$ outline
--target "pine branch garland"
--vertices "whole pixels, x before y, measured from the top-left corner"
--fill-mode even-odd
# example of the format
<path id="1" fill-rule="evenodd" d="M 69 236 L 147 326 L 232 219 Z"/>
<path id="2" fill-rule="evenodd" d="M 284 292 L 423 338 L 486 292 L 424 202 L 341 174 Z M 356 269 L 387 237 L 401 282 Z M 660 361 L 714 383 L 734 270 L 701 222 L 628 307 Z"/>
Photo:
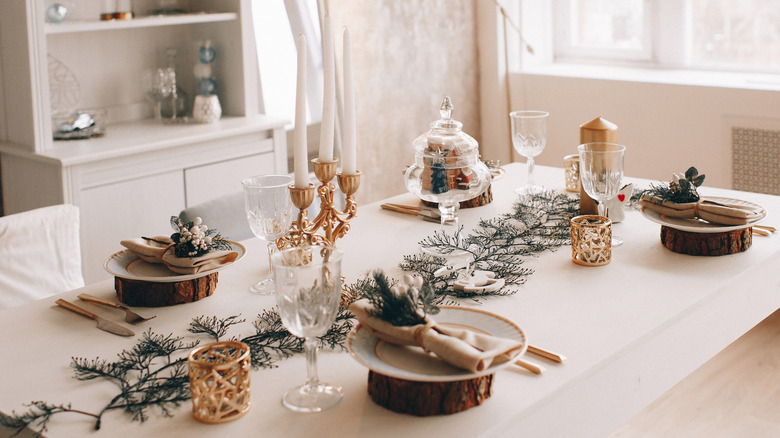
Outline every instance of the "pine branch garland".
<path id="1" fill-rule="evenodd" d="M 489 296 L 504 296 L 514 294 L 518 287 L 535 271 L 522 266 L 525 259 L 570 243 L 570 219 L 578 214 L 578 198 L 550 191 L 520 198 L 511 212 L 492 219 L 480 220 L 478 227 L 466 236 L 461 226 L 452 235 L 440 229 L 419 243 L 424 249 L 435 250 L 442 257 L 425 254 L 406 255 L 400 265 L 401 270 L 418 272 L 435 290 L 437 303 L 443 302 L 447 297 L 477 300 Z M 471 258 L 474 269 L 494 272 L 496 276 L 505 280 L 506 286 L 497 291 L 488 291 L 477 296 L 454 289 L 451 285 L 457 278 L 457 273 L 451 273 L 448 277 L 436 278 L 433 274 L 447 263 L 446 255 Z"/>

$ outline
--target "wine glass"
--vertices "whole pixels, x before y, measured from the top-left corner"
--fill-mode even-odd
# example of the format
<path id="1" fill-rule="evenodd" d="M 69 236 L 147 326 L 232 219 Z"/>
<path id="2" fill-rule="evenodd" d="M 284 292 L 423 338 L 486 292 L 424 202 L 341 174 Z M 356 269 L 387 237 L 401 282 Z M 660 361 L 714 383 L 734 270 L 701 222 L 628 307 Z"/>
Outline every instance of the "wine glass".
<path id="1" fill-rule="evenodd" d="M 286 234 L 292 222 L 293 216 L 293 206 L 288 188 L 293 182 L 293 178 L 288 175 L 264 175 L 249 178 L 242 180 L 244 194 L 246 217 L 251 229 L 255 236 L 267 242 L 267 247 L 270 261 L 276 246 L 275 241 Z M 274 293 L 273 265 L 269 263 L 269 272 L 268 276 L 250 287 L 250 292 L 261 295 L 269 295 Z"/>
<path id="2" fill-rule="evenodd" d="M 161 119 L 161 107 L 163 100 L 171 94 L 170 83 L 170 77 L 166 70 L 158 67 L 157 69 L 146 71 L 143 77 L 144 86 L 147 92 L 147 99 L 153 104 L 154 110 L 154 117 L 157 121 Z"/>
<path id="3" fill-rule="evenodd" d="M 305 383 L 290 389 L 284 395 L 282 401 L 284 406 L 296 412 L 319 412 L 338 404 L 343 396 L 342 388 L 319 382 L 317 371 L 317 360 L 318 336 L 323 336 L 334 322 L 338 311 L 341 293 L 341 265 L 342 253 L 334 247 L 324 246 L 304 246 L 287 249 L 273 254 L 272 259 L 277 286 L 276 299 L 282 323 L 294 335 L 304 339 L 304 344 L 307 367 L 307 379 Z"/>
<path id="4" fill-rule="evenodd" d="M 534 163 L 534 157 L 538 156 L 542 152 L 546 145 L 547 137 L 547 121 L 549 116 L 549 112 L 539 111 L 515 111 L 510 113 L 512 141 L 515 150 L 522 156 L 527 157 L 527 169 L 528 179 L 526 185 L 515 190 L 519 194 L 534 194 L 543 191 L 543 187 L 535 185 L 533 177 Z"/>
<path id="5" fill-rule="evenodd" d="M 606 201 L 616 196 L 621 188 L 621 181 L 623 174 L 624 156 L 625 146 L 620 144 L 596 142 L 583 144 L 578 146 L 580 161 L 580 176 L 582 186 L 585 192 L 597 202 L 599 215 L 608 217 Z M 623 239 L 613 235 L 612 246 L 623 244 Z"/>

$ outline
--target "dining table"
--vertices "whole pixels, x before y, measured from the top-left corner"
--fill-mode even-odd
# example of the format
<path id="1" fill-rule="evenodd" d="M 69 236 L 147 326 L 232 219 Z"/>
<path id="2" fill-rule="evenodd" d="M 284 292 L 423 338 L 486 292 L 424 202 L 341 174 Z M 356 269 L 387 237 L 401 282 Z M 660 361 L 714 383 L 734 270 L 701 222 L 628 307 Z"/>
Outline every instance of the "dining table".
<path id="1" fill-rule="evenodd" d="M 303 414 L 287 410 L 280 401 L 285 391 L 306 379 L 306 364 L 302 353 L 278 361 L 271 367 L 251 371 L 251 409 L 243 418 L 220 424 L 204 424 L 193 419 L 191 402 L 183 402 L 166 416 L 153 409 L 144 423 L 117 409 L 104 414 L 99 431 L 90 417 L 69 413 L 52 416 L 44 437 L 133 436 L 396 437 L 400 436 L 459 437 L 604 437 L 780 307 L 780 237 L 754 235 L 747 251 L 721 256 L 692 256 L 669 251 L 660 241 L 661 225 L 646 218 L 638 208 L 625 207 L 625 218 L 612 227 L 625 243 L 612 248 L 611 263 L 594 267 L 573 263 L 569 244 L 524 257 L 522 266 L 534 271 L 508 295 L 453 299 L 451 304 L 486 311 L 516 323 L 532 344 L 566 356 L 562 364 L 526 353 L 524 358 L 545 368 L 539 375 L 513 364 L 496 371 L 491 396 L 478 406 L 450 415 L 417 416 L 393 412 L 374 403 L 367 392 L 368 368 L 343 349 L 321 349 L 318 358 L 319 379 L 344 389 L 342 403 L 324 412 Z M 134 308 L 138 313 L 157 317 L 132 326 L 123 322 L 123 311 L 98 307 L 76 299 L 82 293 L 117 301 L 113 280 L 102 281 L 0 312 L 1 359 L 0 378 L 0 413 L 25 412 L 29 402 L 39 400 L 97 413 L 117 394 L 117 384 L 104 380 L 78 381 L 70 364 L 73 357 L 115 360 L 120 352 L 132 347 L 144 331 L 176 335 L 188 342 L 209 340 L 187 331 L 193 317 L 241 315 L 247 322 L 233 326 L 227 336 L 239 338 L 253 333 L 252 320 L 276 305 L 275 297 L 250 294 L 248 287 L 269 272 L 265 243 L 258 238 L 244 241 L 246 256 L 218 273 L 218 285 L 212 295 L 191 303 L 151 308 Z M 399 266 L 405 255 L 421 253 L 420 242 L 436 232 L 454 233 L 457 229 L 381 208 L 382 203 L 417 204 L 421 201 L 408 192 L 381 201 L 360 205 L 347 234 L 335 243 L 343 251 L 342 272 L 345 283 L 353 283 L 379 269 L 395 279 L 405 275 Z M 480 219 L 494 218 L 511 211 L 519 196 L 514 191 L 526 181 L 525 163 L 504 164 L 505 174 L 492 181 L 492 201 L 484 206 L 459 209 L 459 225 L 466 233 L 478 226 Z M 757 204 L 767 210 L 767 225 L 780 216 L 780 196 L 707 187 L 698 189 L 702 195 L 739 199 Z M 135 337 L 121 337 L 96 329 L 95 322 L 55 305 L 57 299 L 67 299 L 135 331 Z M 556 167 L 536 166 L 535 181 L 549 190 L 564 192 L 564 170 Z M 637 191 L 667 178 L 664 174 L 656 180 L 624 177 Z M 0 427 L 0 436 L 10 436 L 11 430 Z"/>

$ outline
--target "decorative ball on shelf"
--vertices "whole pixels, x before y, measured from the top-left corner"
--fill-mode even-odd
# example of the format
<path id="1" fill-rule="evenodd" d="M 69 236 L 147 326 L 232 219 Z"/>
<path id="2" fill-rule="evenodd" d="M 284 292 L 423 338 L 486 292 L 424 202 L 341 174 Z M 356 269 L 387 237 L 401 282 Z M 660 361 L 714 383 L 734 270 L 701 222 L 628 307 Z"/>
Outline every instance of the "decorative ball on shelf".
<path id="1" fill-rule="evenodd" d="M 217 85 L 216 81 L 212 78 L 206 77 L 208 78 L 201 78 L 198 84 L 199 94 L 206 96 L 211 95 L 216 93 Z"/>
<path id="2" fill-rule="evenodd" d="M 60 23 L 64 21 L 67 17 L 68 12 L 68 8 L 64 5 L 60 3 L 53 3 L 47 8 L 46 13 L 46 17 L 49 22 L 56 23 Z"/>
<path id="3" fill-rule="evenodd" d="M 210 64 L 215 60 L 216 56 L 216 51 L 211 45 L 211 41 L 207 40 L 198 48 L 198 58 L 202 64 Z"/>

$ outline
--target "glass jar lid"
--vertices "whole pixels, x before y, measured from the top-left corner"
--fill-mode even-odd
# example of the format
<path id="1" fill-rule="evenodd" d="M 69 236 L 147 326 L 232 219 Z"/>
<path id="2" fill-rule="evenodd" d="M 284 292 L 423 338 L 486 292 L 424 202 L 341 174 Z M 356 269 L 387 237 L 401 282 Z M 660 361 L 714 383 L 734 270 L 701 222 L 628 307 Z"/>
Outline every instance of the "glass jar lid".
<path id="1" fill-rule="evenodd" d="M 414 151 L 418 155 L 431 155 L 436 153 L 451 156 L 463 156 L 478 155 L 478 142 L 472 137 L 461 130 L 462 123 L 452 118 L 453 106 L 450 97 L 444 97 L 439 111 L 442 118 L 430 124 L 430 130 L 416 138 L 413 142 Z"/>

